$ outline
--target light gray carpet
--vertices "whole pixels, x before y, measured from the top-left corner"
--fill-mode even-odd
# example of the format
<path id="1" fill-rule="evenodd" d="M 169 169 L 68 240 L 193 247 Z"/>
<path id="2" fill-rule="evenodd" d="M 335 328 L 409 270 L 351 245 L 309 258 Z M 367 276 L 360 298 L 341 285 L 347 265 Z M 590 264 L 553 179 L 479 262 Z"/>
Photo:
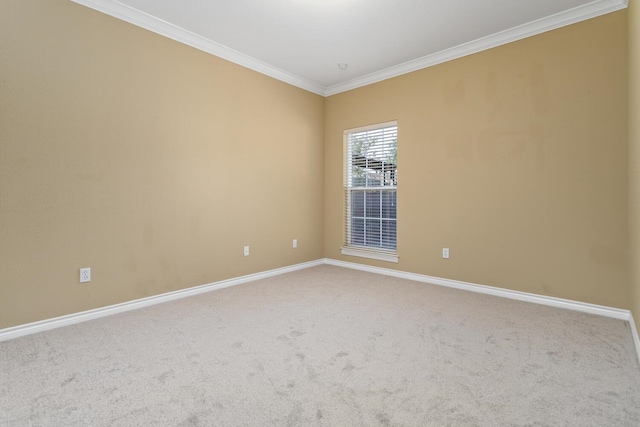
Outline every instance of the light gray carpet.
<path id="1" fill-rule="evenodd" d="M 329 266 L 321 266 L 177 301 L 0 343 L 0 424 L 7 426 L 462 426 L 640 426 L 640 372 L 627 322 Z"/>

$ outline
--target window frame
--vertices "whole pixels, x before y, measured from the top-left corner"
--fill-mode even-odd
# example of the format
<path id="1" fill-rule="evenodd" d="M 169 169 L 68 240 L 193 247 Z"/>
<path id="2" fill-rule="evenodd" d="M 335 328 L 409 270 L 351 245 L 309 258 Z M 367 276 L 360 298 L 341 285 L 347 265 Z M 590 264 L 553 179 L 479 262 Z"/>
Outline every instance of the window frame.
<path id="1" fill-rule="evenodd" d="M 341 251 L 341 255 L 353 256 L 397 263 L 399 258 L 397 250 L 398 246 L 397 231 L 397 197 L 398 191 L 397 180 L 397 176 L 394 177 L 394 185 L 387 186 L 355 187 L 350 185 L 350 171 L 353 166 L 350 157 L 350 143 L 349 139 L 352 134 L 392 127 L 396 127 L 397 132 L 397 121 L 395 120 L 362 127 L 348 129 L 343 132 L 343 190 L 344 194 L 343 215 L 344 236 Z M 352 238 L 351 230 L 352 224 L 352 200 L 351 195 L 353 191 L 375 191 L 379 190 L 382 198 L 382 191 L 392 191 L 395 195 L 396 207 L 394 220 L 396 224 L 395 233 L 395 248 L 386 249 L 381 247 L 351 244 Z M 380 221 L 384 221 L 384 217 L 381 211 L 380 216 Z M 397 135 L 395 148 L 397 153 Z"/>

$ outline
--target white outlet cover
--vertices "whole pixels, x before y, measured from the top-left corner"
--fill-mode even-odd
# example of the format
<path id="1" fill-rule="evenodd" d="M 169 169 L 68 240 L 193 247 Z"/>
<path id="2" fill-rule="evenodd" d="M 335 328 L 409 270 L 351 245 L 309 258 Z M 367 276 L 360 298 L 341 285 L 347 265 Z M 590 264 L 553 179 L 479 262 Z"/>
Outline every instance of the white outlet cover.
<path id="1" fill-rule="evenodd" d="M 249 246 L 244 246 L 244 256 L 249 256 Z"/>
<path id="2" fill-rule="evenodd" d="M 292 246 L 293 248 L 297 248 L 298 244 L 298 243 L 297 239 L 293 239 Z"/>
<path id="3" fill-rule="evenodd" d="M 444 259 L 448 259 L 449 257 L 449 248 L 443 248 L 442 251 L 442 256 Z"/>
<path id="4" fill-rule="evenodd" d="M 83 283 L 90 282 L 91 278 L 91 268 L 81 268 L 80 271 L 80 283 Z"/>

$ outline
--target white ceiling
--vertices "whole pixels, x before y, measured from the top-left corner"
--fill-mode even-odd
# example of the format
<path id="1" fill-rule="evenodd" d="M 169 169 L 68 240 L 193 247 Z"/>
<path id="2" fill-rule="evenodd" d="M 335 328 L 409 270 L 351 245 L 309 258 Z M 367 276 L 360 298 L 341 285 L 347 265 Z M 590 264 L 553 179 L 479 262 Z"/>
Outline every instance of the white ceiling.
<path id="1" fill-rule="evenodd" d="M 272 0 L 72 0 L 82 4 L 321 95 L 330 95 L 419 69 L 624 8 L 629 0 Z M 338 68 L 339 63 L 349 64 L 345 70 Z"/>

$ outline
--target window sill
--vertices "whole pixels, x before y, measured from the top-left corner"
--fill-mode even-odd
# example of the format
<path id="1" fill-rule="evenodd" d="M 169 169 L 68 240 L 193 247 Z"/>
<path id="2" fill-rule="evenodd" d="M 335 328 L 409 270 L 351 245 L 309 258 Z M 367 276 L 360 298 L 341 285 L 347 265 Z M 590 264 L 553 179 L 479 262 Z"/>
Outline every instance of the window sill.
<path id="1" fill-rule="evenodd" d="M 394 263 L 398 263 L 398 257 L 397 253 L 393 252 L 383 251 L 379 251 L 367 249 L 362 249 L 351 247 L 342 247 L 341 250 L 342 255 L 354 256 L 359 257 L 372 259 Z"/>

